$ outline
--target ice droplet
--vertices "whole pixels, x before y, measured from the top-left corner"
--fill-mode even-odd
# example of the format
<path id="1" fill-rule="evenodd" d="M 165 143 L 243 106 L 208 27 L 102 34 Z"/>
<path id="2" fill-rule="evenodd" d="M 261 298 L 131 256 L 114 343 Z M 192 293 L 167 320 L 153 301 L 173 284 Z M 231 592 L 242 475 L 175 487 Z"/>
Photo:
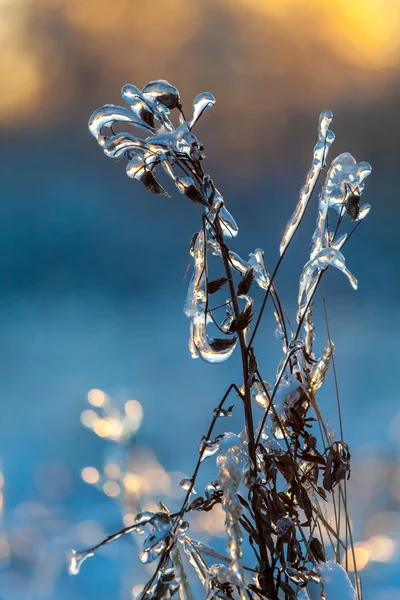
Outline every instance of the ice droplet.
<path id="1" fill-rule="evenodd" d="M 220 438 L 216 438 L 215 440 L 210 440 L 202 439 L 198 447 L 199 453 L 202 453 L 201 462 L 207 458 L 215 454 L 219 449 Z"/>
<path id="2" fill-rule="evenodd" d="M 329 149 L 335 138 L 334 134 L 328 129 L 333 117 L 331 110 L 324 110 L 321 114 L 319 119 L 318 134 L 318 141 L 314 149 L 313 161 L 307 175 L 304 183 L 300 191 L 299 200 L 294 212 L 287 224 L 280 246 L 280 254 L 283 254 L 294 235 L 302 219 L 322 168 L 324 167 Z"/>
<path id="3" fill-rule="evenodd" d="M 203 92 L 197 96 L 194 100 L 193 105 L 193 114 L 192 118 L 189 123 L 189 128 L 192 129 L 204 111 L 211 107 L 215 104 L 215 98 L 211 93 L 207 92 Z"/>
<path id="4" fill-rule="evenodd" d="M 197 493 L 194 487 L 191 487 L 192 486 L 193 480 L 193 478 L 185 477 L 180 481 L 180 487 L 185 490 L 189 490 L 191 488 L 191 492 L 194 494 L 196 494 Z"/>
<path id="5" fill-rule="evenodd" d="M 73 549 L 70 553 L 68 560 L 68 571 L 70 575 L 78 575 L 80 571 L 81 566 L 86 560 L 94 555 L 94 553 L 89 551 L 85 551 L 78 553 Z"/>
<path id="6" fill-rule="evenodd" d="M 227 409 L 222 408 L 218 408 L 214 409 L 213 414 L 214 417 L 230 417 L 232 416 L 232 412 L 233 406 L 232 406 Z"/>
<path id="7" fill-rule="evenodd" d="M 145 98 L 162 104 L 169 109 L 175 109 L 180 103 L 180 97 L 178 89 L 165 80 L 160 79 L 149 82 L 143 89 L 142 93 Z"/>

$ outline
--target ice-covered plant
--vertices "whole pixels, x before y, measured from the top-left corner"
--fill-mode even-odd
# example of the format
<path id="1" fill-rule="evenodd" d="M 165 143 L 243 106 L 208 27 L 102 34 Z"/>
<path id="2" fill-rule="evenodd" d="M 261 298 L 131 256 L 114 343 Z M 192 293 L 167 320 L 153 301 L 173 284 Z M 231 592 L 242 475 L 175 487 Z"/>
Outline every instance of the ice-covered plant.
<path id="1" fill-rule="evenodd" d="M 158 562 L 139 598 L 166 600 L 174 596 L 187 600 L 195 598 L 190 585 L 196 574 L 204 589 L 202 597 L 248 600 L 290 598 L 337 600 L 361 598 L 361 588 L 356 569 L 353 585 L 344 568 L 353 542 L 347 510 L 346 481 L 350 473 L 350 454 L 341 429 L 337 438 L 324 422 L 316 396 L 335 357 L 327 320 L 327 341 L 320 358 L 314 352 L 313 298 L 321 280 L 329 266 L 341 270 L 355 290 L 358 282 L 346 266 L 343 249 L 371 207 L 359 202 L 372 167 L 367 163 L 357 163 L 348 152 L 340 155 L 331 163 L 318 197 L 316 227 L 311 240 L 310 255 L 300 276 L 295 326 L 290 320 L 276 288 L 277 273 L 305 213 L 335 137 L 330 128 L 332 114 L 328 109 L 321 112 L 312 163 L 300 192 L 298 203 L 283 235 L 278 262 L 272 272 L 267 270 L 262 250 L 256 249 L 246 261 L 228 247 L 238 234 L 238 227 L 212 177 L 203 171 L 203 145 L 193 131 L 202 113 L 216 103 L 212 93 L 202 93 L 194 99 L 192 117 L 185 117 L 177 89 L 162 79 L 147 84 L 142 90 L 130 84 L 123 86 L 121 95 L 129 108 L 107 105 L 94 112 L 89 121 L 89 129 L 108 157 L 127 159 L 126 173 L 154 193 L 169 195 L 156 177 L 161 169 L 171 178 L 179 192 L 201 207 L 199 230 L 192 238 L 189 249 L 193 262 L 193 272 L 184 306 L 185 315 L 190 319 L 189 349 L 192 357 L 216 364 L 228 359 L 236 349 L 240 352 L 242 371 L 239 383 L 231 383 L 215 410 L 209 429 L 200 442 L 199 454 L 192 476 L 181 481 L 187 494 L 179 511 L 172 514 L 162 502 L 158 512 L 138 513 L 134 523 L 92 548 L 72 555 L 70 569 L 75 574 L 83 561 L 103 545 L 129 532 L 146 533 L 140 558 L 145 563 Z M 272 304 L 283 351 L 272 385 L 264 380 L 253 344 L 269 298 Z M 191 512 L 210 511 L 220 503 L 225 515 L 227 556 L 192 537 L 190 526 Z M 243 407 L 244 423 L 242 432 L 226 432 L 215 437 L 215 425 L 232 414 L 232 406 L 226 407 L 233 395 Z M 194 484 L 203 460 L 212 456 L 216 463 L 216 479 L 207 485 L 202 496 L 195 496 Z M 251 292 L 256 285 L 264 291 L 263 301 L 257 311 Z M 217 279 L 209 277 L 209 260 L 219 260 L 220 272 Z M 334 505 L 334 523 L 328 522 L 324 505 L 328 499 Z M 224 296 L 223 302 L 212 301 L 220 289 Z M 344 220 L 350 221 L 350 232 L 342 233 Z M 116 130 L 122 124 L 131 130 L 124 133 Z M 146 132 L 144 137 L 137 137 L 138 128 Z"/>

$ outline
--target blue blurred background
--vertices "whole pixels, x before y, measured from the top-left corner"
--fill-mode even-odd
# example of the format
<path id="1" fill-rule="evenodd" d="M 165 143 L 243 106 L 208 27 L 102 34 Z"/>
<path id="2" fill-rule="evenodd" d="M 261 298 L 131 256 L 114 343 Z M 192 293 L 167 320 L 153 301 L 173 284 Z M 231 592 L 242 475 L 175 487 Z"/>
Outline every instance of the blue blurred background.
<path id="1" fill-rule="evenodd" d="M 354 459 L 349 495 L 357 556 L 366 600 L 396 600 L 400 592 L 400 420 L 397 345 L 399 326 L 397 159 L 399 144 L 400 9 L 398 0 L 201 0 L 153 0 L 152 4 L 128 0 L 0 0 L 0 113 L 1 123 L 0 286 L 1 453 L 0 600 L 100 600 L 132 598 L 146 579 L 147 570 L 139 564 L 137 539 L 125 538 L 86 563 L 78 578 L 67 575 L 64 552 L 71 547 L 85 548 L 128 523 L 139 508 L 151 508 L 159 498 L 174 510 L 180 503 L 179 479 L 194 467 L 197 445 L 208 425 L 212 410 L 232 379 L 239 381 L 239 356 L 218 367 L 191 360 L 187 349 L 188 323 L 181 312 L 188 282 L 188 241 L 199 226 L 199 209 L 175 193 L 172 199 L 152 196 L 124 175 L 124 165 L 107 161 L 86 128 L 92 110 L 108 102 L 120 104 L 120 87 L 129 81 L 141 87 L 154 78 L 165 78 L 178 87 L 188 114 L 194 96 L 203 91 L 213 91 L 218 104 L 202 118 L 196 132 L 207 148 L 206 170 L 213 176 L 241 230 L 233 249 L 243 256 L 261 246 L 270 270 L 277 259 L 279 242 L 311 159 L 319 113 L 326 108 L 333 110 L 336 139 L 330 158 L 346 150 L 374 166 L 363 199 L 374 207 L 346 249 L 347 265 L 361 282 L 356 293 L 339 273 L 328 273 L 325 284 L 332 337 L 335 343 L 345 431 Z M 299 273 L 306 259 L 315 216 L 315 199 L 276 283 L 288 311 L 294 316 Z M 270 315 L 259 330 L 257 350 L 266 380 L 272 381 L 281 350 Z M 193 522 L 194 534 L 223 548 L 222 516 Z M 320 399 L 323 410 L 337 431 L 336 402 L 332 377 L 328 379 Z M 322 349 L 326 336 L 322 314 L 316 310 L 317 342 Z M 241 417 L 240 405 L 226 427 L 239 432 Z M 199 484 L 214 476 L 211 463 Z"/>

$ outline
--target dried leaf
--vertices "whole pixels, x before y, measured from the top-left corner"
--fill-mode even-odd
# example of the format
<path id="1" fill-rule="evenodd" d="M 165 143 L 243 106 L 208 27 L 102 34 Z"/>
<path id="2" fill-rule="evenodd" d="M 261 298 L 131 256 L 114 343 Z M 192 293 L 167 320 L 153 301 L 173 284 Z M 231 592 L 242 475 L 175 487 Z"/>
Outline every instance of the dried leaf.
<path id="1" fill-rule="evenodd" d="M 230 329 L 231 332 L 235 332 L 242 331 L 248 327 L 251 321 L 253 316 L 252 305 L 249 304 L 239 315 L 238 318 L 233 320 Z"/>
<path id="2" fill-rule="evenodd" d="M 254 272 L 253 268 L 249 268 L 251 269 L 248 269 L 239 283 L 237 289 L 237 293 L 239 296 L 243 295 L 247 295 L 249 291 L 254 280 Z"/>
<path id="3" fill-rule="evenodd" d="M 287 596 L 291 598 L 296 598 L 296 593 L 291 586 L 284 581 L 281 580 L 279 586 L 280 584 L 280 587 L 285 594 Z"/>
<path id="4" fill-rule="evenodd" d="M 215 293 L 225 285 L 228 280 L 226 277 L 220 277 L 216 279 L 208 282 L 208 286 L 207 288 L 208 294 L 213 294 Z"/>
<path id="5" fill-rule="evenodd" d="M 217 352 L 229 349 L 231 347 L 236 343 L 236 338 L 216 338 L 210 343 L 210 347 L 216 352 Z"/>
<path id="6" fill-rule="evenodd" d="M 324 549 L 319 539 L 317 538 L 312 538 L 309 545 L 310 549 L 316 560 L 323 562 L 327 561 L 326 560 L 326 557 Z"/>

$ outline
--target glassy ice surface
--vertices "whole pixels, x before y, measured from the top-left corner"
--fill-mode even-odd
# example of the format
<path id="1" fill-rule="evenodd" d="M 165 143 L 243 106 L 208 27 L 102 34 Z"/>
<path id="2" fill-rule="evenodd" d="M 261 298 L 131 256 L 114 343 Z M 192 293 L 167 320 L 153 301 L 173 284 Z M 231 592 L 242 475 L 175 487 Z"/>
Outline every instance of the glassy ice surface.
<path id="1" fill-rule="evenodd" d="M 190 130 L 196 123 L 205 110 L 211 107 L 215 104 L 215 99 L 213 95 L 209 92 L 205 92 L 200 94 L 194 99 L 193 106 L 193 114 L 192 118 L 189 123 Z"/>
<path id="2" fill-rule="evenodd" d="M 321 114 L 319 119 L 318 134 L 318 141 L 314 149 L 313 160 L 310 169 L 307 174 L 306 179 L 300 191 L 299 200 L 295 210 L 286 227 L 280 246 L 280 254 L 283 254 L 299 226 L 304 214 L 320 173 L 326 161 L 329 149 L 335 138 L 333 132 L 328 129 L 333 117 L 331 110 L 324 110 Z"/>
<path id="3" fill-rule="evenodd" d="M 297 321 L 300 322 L 307 308 L 315 290 L 320 275 L 327 267 L 332 266 L 344 273 L 348 279 L 352 287 L 356 290 L 358 286 L 357 280 L 347 268 L 345 264 L 345 259 L 341 252 L 333 248 L 324 248 L 317 253 L 304 267 L 300 279 L 298 301 Z"/>
<path id="4" fill-rule="evenodd" d="M 207 277 L 205 257 L 206 253 L 206 243 L 204 231 L 202 229 L 197 236 L 193 252 L 194 262 L 193 274 L 189 285 L 184 308 L 184 312 L 187 317 L 195 317 L 199 312 L 204 313 L 207 297 Z"/>

